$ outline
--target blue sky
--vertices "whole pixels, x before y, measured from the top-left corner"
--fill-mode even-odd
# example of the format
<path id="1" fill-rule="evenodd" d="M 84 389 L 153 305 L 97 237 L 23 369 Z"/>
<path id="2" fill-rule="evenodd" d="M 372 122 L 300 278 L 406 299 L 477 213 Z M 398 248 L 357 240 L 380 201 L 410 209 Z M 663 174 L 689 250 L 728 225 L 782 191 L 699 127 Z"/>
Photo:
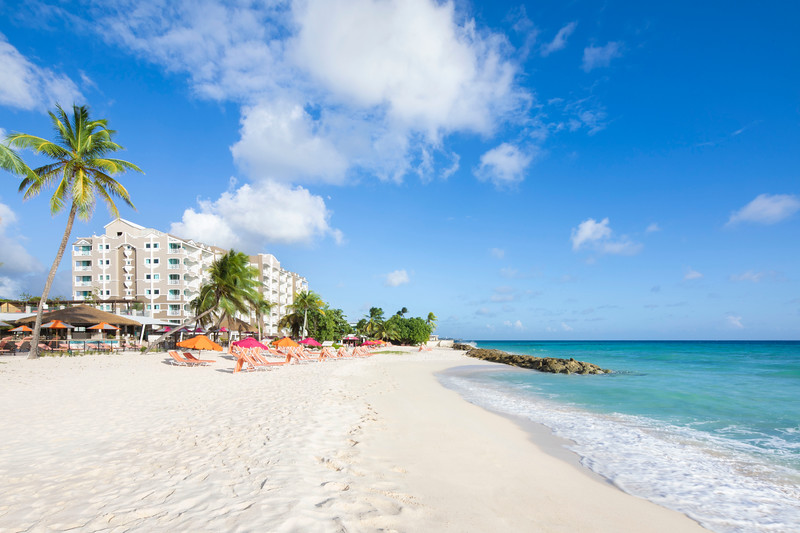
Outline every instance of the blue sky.
<path id="1" fill-rule="evenodd" d="M 434 2 L 427 0 L 326 0 L 243 2 L 130 0 L 114 2 L 0 2 L 0 133 L 51 134 L 47 113 L 54 105 L 89 104 L 95 117 L 108 119 L 126 153 L 146 174 L 121 176 L 138 209 L 121 208 L 121 216 L 140 224 L 250 253 L 273 252 L 285 267 L 306 276 L 311 288 L 354 321 L 378 305 L 389 315 L 404 306 L 414 315 L 437 314 L 440 335 L 469 339 L 800 339 L 800 48 L 794 25 L 800 8 L 787 2 L 765 2 L 744 7 L 726 2 Z M 1 174 L 7 185 L 0 193 L 0 296 L 39 292 L 63 231 L 66 214 L 50 217 L 45 197 L 22 203 L 14 176 Z M 100 204 L 91 222 L 77 222 L 72 237 L 100 234 L 110 215 Z M 65 259 L 52 294 L 69 296 L 69 263 Z"/>

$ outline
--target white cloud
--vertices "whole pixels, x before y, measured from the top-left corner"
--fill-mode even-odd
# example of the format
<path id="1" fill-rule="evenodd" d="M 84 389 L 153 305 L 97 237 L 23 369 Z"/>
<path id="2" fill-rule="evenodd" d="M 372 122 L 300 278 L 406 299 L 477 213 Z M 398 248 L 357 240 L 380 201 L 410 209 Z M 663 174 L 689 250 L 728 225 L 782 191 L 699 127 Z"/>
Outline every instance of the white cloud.
<path id="1" fill-rule="evenodd" d="M 384 285 L 392 287 L 396 287 L 400 285 L 409 283 L 410 279 L 408 273 L 404 270 L 396 270 L 387 274 L 385 278 Z"/>
<path id="2" fill-rule="evenodd" d="M 27 110 L 52 108 L 57 102 L 66 107 L 76 103 L 80 104 L 84 98 L 73 81 L 63 74 L 58 74 L 51 70 L 37 66 L 24 56 L 0 33 L 0 70 L 3 74 L 0 78 L 0 105 L 4 105 Z"/>
<path id="3" fill-rule="evenodd" d="M 609 218 L 604 219 L 599 223 L 595 220 L 590 218 L 579 224 L 578 228 L 572 230 L 572 238 L 573 250 L 578 250 L 586 243 L 597 241 L 604 239 L 610 238 L 612 231 L 609 225 Z"/>
<path id="4" fill-rule="evenodd" d="M 661 230 L 660 226 L 656 223 L 652 223 L 650 224 L 649 224 L 645 231 L 648 233 L 657 232 L 661 231 Z"/>
<path id="5" fill-rule="evenodd" d="M 90 25 L 106 28 L 103 37 L 170 71 L 188 75 L 193 90 L 202 98 L 234 101 L 247 106 L 242 113 L 242 139 L 234 145 L 237 161 L 246 173 L 270 174 L 267 178 L 295 183 L 317 182 L 336 183 L 358 179 L 357 169 L 383 179 L 399 181 L 410 172 L 419 172 L 424 182 L 437 173 L 446 179 L 458 169 L 459 155 L 448 151 L 441 141 L 448 132 L 467 131 L 489 135 L 508 121 L 524 122 L 534 96 L 518 84 L 518 65 L 511 59 L 513 51 L 504 36 L 477 28 L 475 22 L 456 13 L 455 3 L 429 0 L 316 0 L 226 4 L 215 0 L 204 0 L 200 6 L 190 0 L 179 0 L 166 6 L 159 0 L 123 0 L 115 4 L 99 3 L 92 7 Z M 427 151 L 430 161 L 427 165 L 412 164 Z M 266 123 L 276 127 L 285 139 L 266 131 Z M 306 148 L 312 151 L 306 158 L 299 157 Z"/>
<path id="6" fill-rule="evenodd" d="M 561 329 L 568 332 L 571 331 L 573 331 L 573 328 L 564 322 L 562 322 L 561 325 Z"/>
<path id="7" fill-rule="evenodd" d="M 726 318 L 727 322 L 733 327 L 737 329 L 744 329 L 744 325 L 742 323 L 742 318 L 743 317 L 739 316 L 728 315 Z"/>
<path id="8" fill-rule="evenodd" d="M 271 179 L 290 182 L 301 181 L 318 181 L 330 183 L 343 183 L 348 162 L 321 130 L 323 126 L 313 120 L 300 104 L 288 102 L 269 102 L 244 108 L 241 120 L 240 140 L 231 147 L 231 152 L 240 168 L 253 179 Z"/>
<path id="9" fill-rule="evenodd" d="M 497 187 L 509 186 L 524 180 L 526 171 L 532 160 L 532 156 L 523 152 L 518 148 L 508 143 L 503 143 L 483 154 L 480 159 L 480 166 L 475 172 L 476 177 L 482 181 L 490 181 Z"/>
<path id="10" fill-rule="evenodd" d="M 734 274 L 730 276 L 731 281 L 749 281 L 755 283 L 757 283 L 765 279 L 779 280 L 782 279 L 782 275 L 778 272 L 774 271 L 760 272 L 749 270 L 740 274 Z"/>
<path id="11" fill-rule="evenodd" d="M 688 268 L 685 274 L 683 279 L 686 280 L 692 280 L 699 279 L 703 277 L 703 274 L 690 268 Z"/>
<path id="12" fill-rule="evenodd" d="M 321 197 L 313 195 L 303 187 L 292 187 L 278 182 L 264 181 L 252 185 L 246 184 L 234 191 L 224 193 L 215 201 L 200 201 L 197 209 L 192 208 L 185 210 L 181 221 L 172 224 L 170 232 L 179 236 L 197 240 L 225 248 L 234 247 L 261 246 L 267 243 L 303 243 L 328 235 L 340 242 L 342 234 L 329 226 L 330 213 Z M 248 248 L 246 252 L 255 252 Z"/>
<path id="13" fill-rule="evenodd" d="M 580 223 L 578 227 L 573 229 L 571 234 L 572 246 L 573 250 L 577 251 L 583 248 L 590 248 L 600 253 L 608 254 L 633 255 L 639 252 L 642 248 L 642 244 L 631 241 L 626 235 L 618 238 L 613 238 L 613 232 L 609 225 L 609 218 L 605 217 L 602 221 L 598 222 L 594 219 L 590 218 Z"/>
<path id="14" fill-rule="evenodd" d="M 612 59 L 622 56 L 622 43 L 614 41 L 612 41 L 603 46 L 597 47 L 593 45 L 585 48 L 584 50 L 582 67 L 584 71 L 588 72 L 596 68 L 609 66 Z"/>
<path id="15" fill-rule="evenodd" d="M 492 256 L 498 259 L 503 259 L 505 255 L 505 250 L 497 248 L 493 248 L 489 250 Z"/>
<path id="16" fill-rule="evenodd" d="M 774 224 L 788 218 L 800 210 L 800 199 L 796 195 L 780 194 L 773 195 L 765 194 L 761 194 L 741 209 L 731 214 L 730 218 L 726 225 L 734 225 L 741 222 L 750 222 L 764 224 Z"/>
<path id="17" fill-rule="evenodd" d="M 295 3 L 293 13 L 299 32 L 289 45 L 297 64 L 325 86 L 338 101 L 366 109 L 384 108 L 389 121 L 437 138 L 441 132 L 464 130 L 487 133 L 493 130 L 499 117 L 518 107 L 528 96 L 515 87 L 516 68 L 504 58 L 507 44 L 502 36 L 478 32 L 473 21 L 456 22 L 454 3 L 439 3 L 426 0 L 309 0 Z"/>
<path id="18" fill-rule="evenodd" d="M 520 319 L 513 322 L 506 320 L 508 321 L 504 321 L 504 325 L 509 328 L 513 328 L 521 331 L 525 329 Z"/>
<path id="19" fill-rule="evenodd" d="M 556 51 L 563 49 L 566 45 L 567 39 L 573 32 L 577 26 L 577 22 L 574 21 L 561 28 L 551 42 L 542 46 L 541 55 L 545 57 Z"/>

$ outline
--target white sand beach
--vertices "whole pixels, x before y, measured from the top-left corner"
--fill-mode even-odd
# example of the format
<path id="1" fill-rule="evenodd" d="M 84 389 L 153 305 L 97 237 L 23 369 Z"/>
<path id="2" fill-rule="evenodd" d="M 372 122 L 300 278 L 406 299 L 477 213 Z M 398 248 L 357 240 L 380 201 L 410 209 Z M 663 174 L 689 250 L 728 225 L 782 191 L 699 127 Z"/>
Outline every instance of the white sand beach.
<path id="1" fill-rule="evenodd" d="M 203 352 L 202 357 L 217 360 L 210 367 L 190 368 L 167 365 L 166 354 L 60 357 L 29 361 L 21 357 L 0 356 L 0 487 L 0 531 L 273 531 L 277 532 L 400 531 L 688 532 L 705 530 L 685 516 L 624 493 L 577 465 L 567 452 L 548 453 L 561 445 L 544 428 L 527 428 L 471 404 L 439 384 L 433 373 L 456 365 L 491 364 L 464 357 L 462 352 L 438 349 L 429 352 L 379 353 L 369 358 L 280 367 L 264 372 L 231 374 L 235 361 L 226 354 Z"/>

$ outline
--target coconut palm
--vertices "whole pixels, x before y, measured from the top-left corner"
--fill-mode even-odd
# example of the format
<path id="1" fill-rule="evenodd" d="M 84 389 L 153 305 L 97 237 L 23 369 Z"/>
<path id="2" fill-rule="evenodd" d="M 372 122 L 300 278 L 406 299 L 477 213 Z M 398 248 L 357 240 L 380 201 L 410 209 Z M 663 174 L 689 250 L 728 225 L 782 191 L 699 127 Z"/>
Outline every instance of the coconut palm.
<path id="1" fill-rule="evenodd" d="M 429 312 L 427 318 L 426 322 L 430 327 L 432 332 L 433 331 L 437 328 L 436 327 L 438 318 L 436 316 L 433 312 Z"/>
<path id="2" fill-rule="evenodd" d="M 4 144 L 0 144 L 0 168 L 1 168 L 15 174 L 26 176 L 36 180 L 36 176 L 33 172 L 24 162 L 14 150 Z"/>
<path id="3" fill-rule="evenodd" d="M 114 218 L 120 215 L 112 197 L 120 198 L 127 204 L 133 207 L 128 191 L 113 176 L 131 170 L 142 172 L 137 166 L 129 162 L 107 156 L 124 148 L 112 140 L 116 132 L 109 129 L 106 119 L 90 120 L 88 107 L 74 105 L 71 119 L 58 104 L 57 113 L 49 113 L 56 135 L 56 142 L 31 135 L 19 133 L 8 136 L 8 140 L 14 147 L 30 149 L 53 160 L 50 164 L 23 173 L 24 177 L 19 187 L 25 200 L 39 195 L 46 186 L 55 185 L 55 191 L 50 199 L 51 216 L 61 212 L 68 203 L 70 208 L 65 231 L 55 259 L 51 267 L 37 310 L 37 315 L 31 342 L 30 359 L 37 358 L 43 308 L 68 242 L 76 215 L 83 220 L 90 220 L 98 197 L 103 200 Z M 7 151 L 3 150 L 4 165 L 14 166 L 18 163 Z"/>
<path id="4" fill-rule="evenodd" d="M 285 331 L 289 331 L 292 336 L 298 336 L 303 324 L 303 316 L 298 313 L 291 313 L 282 317 L 279 322 L 278 325 L 279 330 Z"/>
<path id="5" fill-rule="evenodd" d="M 383 340 L 396 340 L 400 333 L 398 324 L 394 320 L 390 320 L 383 322 L 378 322 L 372 332 L 372 337 Z"/>
<path id="6" fill-rule="evenodd" d="M 215 260 L 209 269 L 209 281 L 201 286 L 199 296 L 193 300 L 191 306 L 196 316 L 188 318 L 180 327 L 164 334 L 148 346 L 147 352 L 181 328 L 195 322 L 203 322 L 204 318 L 215 312 L 217 329 L 225 316 L 233 316 L 237 313 L 249 314 L 250 306 L 255 306 L 264 299 L 259 291 L 260 284 L 257 270 L 249 265 L 249 257 L 244 253 L 231 250 L 224 255 Z"/>
<path id="7" fill-rule="evenodd" d="M 322 307 L 326 304 L 319 295 L 312 291 L 308 290 L 295 293 L 293 302 L 289 307 L 299 314 L 302 313 L 303 319 L 302 336 L 305 337 L 307 332 L 308 312 L 312 310 L 317 311 L 324 314 Z"/>

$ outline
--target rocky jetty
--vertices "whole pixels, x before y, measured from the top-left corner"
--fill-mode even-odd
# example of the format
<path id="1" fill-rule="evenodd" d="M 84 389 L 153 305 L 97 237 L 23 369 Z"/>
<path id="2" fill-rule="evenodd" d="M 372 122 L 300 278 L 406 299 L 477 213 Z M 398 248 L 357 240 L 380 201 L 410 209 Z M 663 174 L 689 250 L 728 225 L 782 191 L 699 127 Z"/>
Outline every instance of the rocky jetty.
<path id="1" fill-rule="evenodd" d="M 548 357 L 544 358 L 522 355 L 509 354 L 500 350 L 472 348 L 465 352 L 467 356 L 494 362 L 552 373 L 571 374 L 602 374 L 612 372 L 591 363 L 583 362 L 572 359 L 564 359 Z"/>
<path id="2" fill-rule="evenodd" d="M 474 346 L 468 344 L 458 343 L 454 343 L 452 347 L 455 350 L 462 350 L 467 351 L 471 350 L 475 348 Z"/>

